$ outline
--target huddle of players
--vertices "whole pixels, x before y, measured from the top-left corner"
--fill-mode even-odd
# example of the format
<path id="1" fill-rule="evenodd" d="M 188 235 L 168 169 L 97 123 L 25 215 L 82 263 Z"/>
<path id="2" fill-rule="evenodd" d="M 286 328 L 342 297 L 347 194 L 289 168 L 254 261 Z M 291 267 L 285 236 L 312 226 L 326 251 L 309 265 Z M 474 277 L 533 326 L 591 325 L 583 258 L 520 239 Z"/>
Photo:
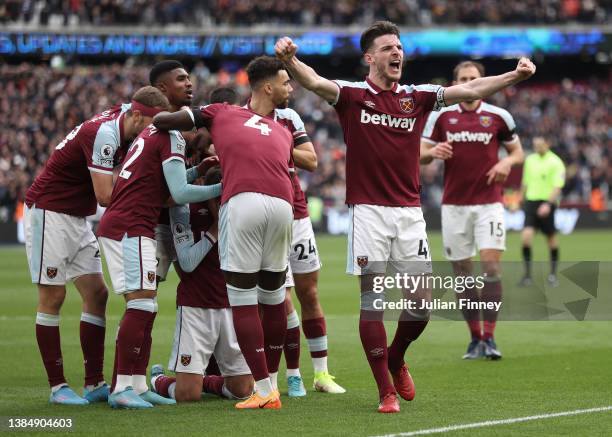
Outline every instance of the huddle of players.
<path id="1" fill-rule="evenodd" d="M 60 289 L 71 277 L 85 300 L 80 332 L 86 364 L 86 399 L 94 401 L 107 397 L 112 406 L 138 408 L 169 401 L 148 389 L 145 378 L 155 312 L 155 226 L 161 209 L 171 194 L 175 202 L 202 205 L 200 209 L 177 207 L 170 217 L 179 263 L 201 269 L 203 259 L 215 257 L 212 247 L 216 241 L 215 230 L 195 222 L 204 209 L 209 221 L 219 215 L 219 252 L 235 336 L 225 342 L 237 342 L 255 382 L 255 393 L 235 406 L 239 408 L 281 408 L 275 377 L 288 323 L 285 305 L 285 273 L 292 228 L 295 179 L 289 175 L 297 156 L 291 152 L 303 135 L 294 122 L 292 135 L 283 116 L 291 88 L 288 75 L 335 106 L 347 143 L 347 197 L 351 218 L 346 272 L 360 277 L 361 309 L 359 328 L 362 345 L 379 390 L 379 413 L 399 412 L 398 394 L 407 401 L 415 397 L 415 387 L 403 357 L 410 343 L 418 338 L 428 324 L 428 313 L 401 314 L 393 341 L 388 348 L 382 312 L 374 306 L 373 276 L 385 273 L 388 260 L 398 269 L 414 274 L 431 274 L 430 254 L 419 199 L 419 160 L 446 159 L 445 193 L 443 203 L 443 236 L 446 253 L 458 274 L 469 274 L 476 243 L 488 278 L 481 299 L 501 299 L 499 260 L 505 244 L 500 185 L 513 165 L 522 161 L 522 152 L 510 114 L 480 100 L 532 76 L 536 67 L 527 59 L 520 60 L 515 71 L 486 78 L 479 63 L 463 63 L 456 68 L 454 85 L 446 88 L 432 85 L 408 86 L 397 84 L 402 72 L 403 52 L 396 25 L 378 21 L 361 35 L 361 47 L 370 70 L 365 82 L 328 81 L 296 58 L 297 46 L 287 37 L 276 43 L 277 60 L 263 57 L 262 75 L 249 74 L 253 95 L 246 108 L 217 103 L 192 110 L 164 100 L 138 103 L 136 92 L 132 109 L 112 112 L 103 118 L 114 141 L 75 141 L 79 130 L 73 131 L 53 155 L 40 178 L 58 169 L 55 156 L 64 149 L 75 149 L 87 158 L 93 187 L 80 169 L 80 183 L 94 207 L 99 190 L 95 179 L 98 172 L 110 177 L 104 187 L 112 186 L 113 159 L 122 145 L 135 136 L 134 118 L 141 129 L 156 117 L 129 149 L 98 232 L 116 292 L 125 293 L 127 308 L 117 336 L 116 377 L 110 397 L 101 372 L 106 294 L 95 239 L 83 218 L 85 210 L 64 212 L 32 195 L 27 201 L 26 226 L 30 231 L 28 254 L 33 282 L 38 283 L 41 297 L 37 319 L 37 336 L 52 390 L 51 402 L 86 402 L 67 387 L 61 369 L 58 327 L 60 299 L 54 307 L 45 302 L 53 283 Z M 205 186 L 191 185 L 207 164 L 184 170 L 185 142 L 176 130 L 207 127 L 223 170 L 224 187 L 220 203 L 212 201 L 221 191 L 212 172 Z M 472 336 L 467 356 L 502 357 L 493 342 L 494 314 L 484 314 L 484 334 L 477 314 L 465 314 Z M 198 394 L 207 387 L 203 357 L 180 352 L 184 315 L 180 299 L 175 342 L 176 398 L 182 366 L 197 362 L 195 384 Z M 61 262 L 51 259 L 49 251 L 65 223 L 53 224 L 56 215 L 78 229 L 82 237 Z M 236 397 L 250 393 L 250 384 L 237 384 L 245 391 L 228 389 L 229 381 L 208 380 L 209 391 Z M 313 361 L 324 346 L 324 323 L 309 343 Z M 90 324 L 98 328 L 96 377 L 92 369 L 93 345 L 85 333 Z M 158 373 L 153 384 L 170 395 L 172 382 Z M 217 361 L 224 356 L 220 331 L 214 350 Z M 497 152 L 501 141 L 510 154 L 498 163 Z M 88 293 L 84 284 L 96 276 L 97 291 Z M 220 366 L 223 375 L 236 376 L 242 371 Z M 307 246 L 291 247 L 301 259 Z M 216 315 L 229 324 L 229 311 Z M 95 261 L 83 266 L 83 252 Z M 83 124 L 98 130 L 95 118 Z M 419 290 L 420 296 L 427 297 L 430 290 Z M 309 273 L 318 271 L 318 260 Z M 97 299 L 98 307 L 88 301 Z"/>
<path id="2" fill-rule="evenodd" d="M 216 160 L 209 159 L 186 171 L 184 162 L 187 143 L 178 131 L 160 131 L 150 124 L 154 115 L 162 110 L 176 110 L 191 101 L 191 83 L 183 66 L 173 60 L 157 64 L 151 72 L 150 82 L 160 88 L 146 87 L 136 93 L 132 105 L 106 112 L 77 127 L 60 146 L 28 194 L 28 216 L 39 220 L 28 220 L 28 256 L 34 282 L 38 283 L 41 297 L 37 322 L 37 337 L 52 389 L 50 402 L 78 405 L 107 399 L 112 407 L 147 408 L 155 404 L 175 403 L 148 389 L 146 374 L 151 344 L 151 333 L 156 313 L 156 253 L 155 230 L 161 211 L 169 197 L 179 204 L 191 203 L 196 215 L 185 214 L 185 208 L 172 207 L 172 228 L 181 274 L 178 296 L 176 358 L 173 368 L 179 377 L 177 387 L 179 400 L 194 398 L 192 388 L 197 387 L 198 398 L 205 387 L 214 387 L 213 392 L 231 397 L 245 397 L 253 391 L 250 372 L 238 347 L 226 290 L 215 250 L 202 262 L 216 243 L 216 224 L 199 222 L 196 217 L 203 209 L 216 219 L 220 205 L 214 203 L 220 192 L 220 174 L 217 170 L 217 183 L 210 186 L 190 185 Z M 226 184 L 224 203 L 235 194 L 242 194 L 247 187 L 257 193 L 269 191 L 283 199 L 279 207 L 293 216 L 294 191 L 301 193 L 302 213 L 307 209 L 297 176 L 290 177 L 291 149 L 295 146 L 302 161 L 315 154 L 298 114 L 286 108 L 291 89 L 286 72 L 281 77 L 282 64 L 274 58 L 258 58 L 248 67 L 254 95 L 249 105 L 258 105 L 281 129 L 276 129 L 277 143 L 274 160 L 267 157 L 269 129 L 250 108 L 220 105 L 221 112 L 247 114 L 242 140 L 229 156 L 243 155 L 246 146 L 251 146 L 253 159 L 234 167 L 232 158 L 224 165 Z M 250 249 L 263 251 L 271 272 L 263 271 L 262 287 L 254 298 L 261 301 L 267 340 L 275 342 L 265 352 L 273 356 L 271 365 L 260 365 L 259 371 L 276 373 L 287 325 L 285 310 L 285 277 L 291 229 L 280 223 L 276 234 L 260 248 L 252 240 Z M 85 362 L 96 367 L 94 376 L 88 375 L 83 399 L 72 391 L 64 380 L 59 341 L 59 312 L 65 291 L 65 281 L 73 278 L 83 297 L 85 310 L 92 305 L 87 300 L 101 300 L 104 306 L 83 313 L 81 329 Z M 115 292 L 125 296 L 126 308 L 117 336 L 113 382 L 109 389 L 102 375 L 105 304 L 108 295 L 102 279 L 99 251 L 91 229 L 84 218 L 95 206 L 96 200 L 104 205 L 110 204 L 100 223 L 98 237 L 106 257 Z M 345 392 L 328 373 L 326 363 L 327 350 L 324 318 L 318 304 L 315 275 L 314 289 L 303 286 L 312 306 L 310 321 L 313 326 L 306 334 L 312 345 L 316 390 L 329 392 Z M 225 269 L 259 270 L 258 255 L 236 245 L 248 240 L 248 235 L 239 235 L 226 247 L 229 252 L 241 251 L 243 260 L 231 260 Z M 211 128 L 216 148 L 222 162 L 226 143 L 237 140 L 226 132 L 235 132 L 232 119 L 222 138 Z M 297 274 L 310 279 L 320 266 L 316 250 L 310 252 L 310 263 L 305 267 L 297 263 Z M 213 350 L 224 378 L 201 378 Z M 92 341 L 83 334 L 90 324 L 97 326 L 96 355 L 92 360 Z M 296 243 L 316 248 L 311 227 L 295 236 L 307 239 Z M 113 169 L 121 153 L 126 155 L 113 188 Z M 52 298 L 57 288 L 62 298 L 48 311 L 43 303 Z M 233 272 L 237 283 L 254 279 L 250 273 Z M 58 183 L 82 188 L 78 196 L 59 188 Z M 61 193 L 64 204 L 45 202 L 55 193 Z M 87 208 L 72 209 L 76 197 L 87 202 Z M 75 231 L 70 238 L 74 247 L 64 247 L 67 230 Z M 249 174 L 254 184 L 240 185 L 240 179 Z M 192 223 L 206 230 L 194 238 Z M 126 153 L 124 147 L 146 126 Z M 247 218 L 246 213 L 232 211 L 230 217 Z M 255 320 L 247 317 L 242 325 L 244 331 Z M 253 131 L 265 138 L 258 142 L 252 140 Z M 204 326 L 201 310 L 209 311 L 205 318 L 210 326 Z M 103 174 L 106 185 L 98 184 L 98 173 Z M 85 289 L 94 279 L 97 283 L 94 290 Z M 140 94 L 149 96 L 148 100 L 138 104 Z M 83 156 L 88 162 L 88 172 L 81 163 Z M 276 379 L 267 381 L 277 391 Z M 66 223 L 53 223 L 56 215 Z M 276 82 L 270 93 L 269 78 Z M 238 307 L 247 293 L 240 293 Z M 73 221 L 80 227 L 67 229 Z M 298 387 L 305 394 L 300 378 Z M 253 266 L 239 266 L 242 261 Z"/>

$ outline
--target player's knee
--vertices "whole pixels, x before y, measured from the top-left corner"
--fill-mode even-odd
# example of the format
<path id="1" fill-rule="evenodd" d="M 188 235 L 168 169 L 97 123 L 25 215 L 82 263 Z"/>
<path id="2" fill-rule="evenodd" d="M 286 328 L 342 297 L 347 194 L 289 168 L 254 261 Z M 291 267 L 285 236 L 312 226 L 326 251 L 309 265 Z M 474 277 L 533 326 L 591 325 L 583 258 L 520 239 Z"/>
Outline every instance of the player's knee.
<path id="1" fill-rule="evenodd" d="M 313 283 L 304 288 L 296 289 L 296 293 L 302 307 L 307 307 L 311 308 L 318 305 L 318 296 L 316 284 Z"/>
<path id="2" fill-rule="evenodd" d="M 65 299 L 66 292 L 65 288 L 56 286 L 49 286 L 39 285 L 39 304 L 40 308 L 47 312 L 52 313 L 57 313 L 61 308 Z"/>
<path id="3" fill-rule="evenodd" d="M 454 261 L 452 263 L 454 272 L 456 276 L 467 276 L 471 275 L 473 270 L 472 263 L 471 259 L 466 259 L 462 260 Z"/>
<path id="4" fill-rule="evenodd" d="M 192 402 L 199 401 L 201 397 L 202 390 L 201 386 L 195 386 L 191 385 L 187 386 L 182 386 L 177 383 L 175 391 L 175 400 L 178 402 Z"/>
<path id="5" fill-rule="evenodd" d="M 107 288 L 104 284 L 100 284 L 97 288 L 95 292 L 91 294 L 90 299 L 90 303 L 94 306 L 98 308 L 106 308 L 109 293 Z"/>
<path id="6" fill-rule="evenodd" d="M 239 398 L 246 398 L 252 394 L 254 386 L 253 379 L 250 377 L 239 377 L 237 378 L 229 378 L 225 380 L 226 388 L 234 397 Z"/>

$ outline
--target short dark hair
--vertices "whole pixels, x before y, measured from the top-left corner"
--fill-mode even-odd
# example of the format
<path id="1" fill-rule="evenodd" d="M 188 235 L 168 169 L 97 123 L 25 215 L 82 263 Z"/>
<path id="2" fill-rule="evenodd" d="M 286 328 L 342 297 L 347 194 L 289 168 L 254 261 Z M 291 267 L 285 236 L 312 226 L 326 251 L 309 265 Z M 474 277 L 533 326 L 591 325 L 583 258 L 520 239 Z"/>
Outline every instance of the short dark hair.
<path id="1" fill-rule="evenodd" d="M 207 171 L 204 177 L 204 184 L 207 185 L 211 185 L 215 184 L 220 183 L 222 179 L 222 175 L 221 168 L 220 166 L 214 166 Z"/>
<path id="2" fill-rule="evenodd" d="M 150 71 L 149 76 L 149 81 L 151 86 L 156 86 L 161 76 L 168 72 L 169 72 L 178 68 L 184 68 L 183 64 L 176 60 L 165 60 L 155 64 Z"/>
<path id="3" fill-rule="evenodd" d="M 280 70 L 285 70 L 285 66 L 278 58 L 269 56 L 260 56 L 250 61 L 246 68 L 247 74 L 251 88 L 255 89 L 259 86 L 261 82 L 277 75 Z"/>
<path id="4" fill-rule="evenodd" d="M 239 100 L 238 95 L 235 89 L 231 87 L 217 87 L 210 92 L 209 99 L 210 104 L 217 103 L 227 103 L 231 105 L 237 104 Z"/>
<path id="5" fill-rule="evenodd" d="M 144 86 L 136 91 L 133 96 L 132 100 L 144 105 L 151 107 L 160 108 L 165 110 L 169 110 L 170 105 L 168 100 L 166 96 L 158 89 L 152 86 Z"/>
<path id="6" fill-rule="evenodd" d="M 475 61 L 468 60 L 466 61 L 460 62 L 460 63 L 456 65 L 453 71 L 453 80 L 457 80 L 459 72 L 461 69 L 469 67 L 473 67 L 477 69 L 481 77 L 485 77 L 485 68 L 483 64 L 479 62 Z"/>
<path id="7" fill-rule="evenodd" d="M 370 49 L 375 39 L 381 36 L 390 34 L 395 35 L 399 38 L 400 36 L 399 28 L 393 23 L 389 21 L 377 21 L 371 26 L 362 33 L 360 40 L 360 45 L 361 49 L 364 54 Z"/>

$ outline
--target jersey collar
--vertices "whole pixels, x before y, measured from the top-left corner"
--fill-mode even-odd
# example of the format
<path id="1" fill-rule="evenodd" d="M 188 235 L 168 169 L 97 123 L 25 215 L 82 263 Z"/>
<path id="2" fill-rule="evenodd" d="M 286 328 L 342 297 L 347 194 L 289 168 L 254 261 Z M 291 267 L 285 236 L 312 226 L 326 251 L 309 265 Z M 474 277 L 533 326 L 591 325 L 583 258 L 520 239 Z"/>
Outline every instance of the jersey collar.
<path id="1" fill-rule="evenodd" d="M 389 90 L 383 90 L 383 89 L 379 87 L 370 80 L 369 77 L 366 77 L 365 81 L 368 88 L 371 91 L 375 94 L 376 94 Z M 396 81 L 396 83 L 394 83 L 390 91 L 394 91 L 392 92 L 397 93 L 399 92 L 399 85 Z"/>
<path id="2" fill-rule="evenodd" d="M 483 104 L 482 100 L 481 100 L 475 110 L 469 110 L 464 107 L 463 107 L 462 103 L 459 103 L 458 106 L 458 112 L 463 113 L 463 112 L 468 113 L 475 113 L 480 114 L 482 110 L 482 104 Z"/>
<path id="3" fill-rule="evenodd" d="M 251 98 L 249 98 L 243 108 L 247 109 L 255 114 L 255 113 L 251 107 L 250 105 L 251 101 Z M 275 108 L 272 113 L 268 114 L 266 117 L 272 118 L 275 121 L 277 121 L 277 112 Z"/>

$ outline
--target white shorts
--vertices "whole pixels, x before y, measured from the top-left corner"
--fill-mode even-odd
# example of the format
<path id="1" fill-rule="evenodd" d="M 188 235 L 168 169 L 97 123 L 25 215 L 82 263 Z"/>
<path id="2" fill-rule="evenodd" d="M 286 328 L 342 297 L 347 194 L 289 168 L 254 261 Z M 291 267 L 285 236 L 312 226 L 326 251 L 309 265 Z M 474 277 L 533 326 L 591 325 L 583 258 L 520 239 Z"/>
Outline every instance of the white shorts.
<path id="1" fill-rule="evenodd" d="M 65 285 L 67 281 L 86 274 L 102 274 L 102 267 L 98 243 L 93 232 L 90 224 L 85 218 L 72 216 L 47 210 L 38 209 L 33 204 L 32 208 L 25 207 L 24 216 L 24 225 L 26 250 L 32 282 L 44 285 Z"/>
<path id="2" fill-rule="evenodd" d="M 172 232 L 169 225 L 165 224 L 158 224 L 155 229 L 156 251 L 157 266 L 156 271 L 156 275 L 160 278 L 160 282 L 165 280 L 171 264 L 176 260 L 176 253 L 174 245 Z"/>
<path id="3" fill-rule="evenodd" d="M 286 277 L 285 288 L 294 287 L 293 273 L 300 274 L 305 274 L 320 270 L 322 265 L 319 256 L 318 250 L 312 225 L 310 218 L 306 217 L 298 220 L 294 220 L 292 227 L 293 232 L 291 246 L 289 256 L 289 267 Z"/>
<path id="4" fill-rule="evenodd" d="M 121 242 L 100 236 L 99 241 L 103 251 L 111 280 L 115 294 L 123 294 L 140 290 L 156 290 L 156 241 L 147 237 L 128 237 L 126 233 Z"/>
<path id="5" fill-rule="evenodd" d="M 499 203 L 472 205 L 442 205 L 442 231 L 444 251 L 446 258 L 451 261 L 461 260 L 470 258 L 476 254 L 476 247 L 479 250 L 488 249 L 505 250 L 505 217 L 503 205 Z"/>
<path id="6" fill-rule="evenodd" d="M 203 375 L 208 365 L 210 357 L 213 353 L 223 377 L 231 376 L 246 375 L 251 373 L 238 344 L 233 324 L 232 312 L 230 308 L 216 309 L 210 309 L 182 306 L 178 306 L 173 346 L 168 366 L 171 371 Z"/>
<path id="7" fill-rule="evenodd" d="M 292 230 L 293 214 L 291 205 L 282 199 L 265 195 L 260 193 L 244 192 L 230 198 L 220 209 L 219 249 L 221 269 L 227 271 L 245 273 L 253 273 L 263 270 L 274 272 L 286 271 Z"/>
<path id="8" fill-rule="evenodd" d="M 347 273 L 355 275 L 385 273 L 387 268 L 387 262 L 391 262 L 396 271 L 405 273 L 418 274 L 432 273 L 431 256 L 427 239 L 425 221 L 420 207 L 393 207 L 363 204 L 349 205 L 349 224 L 347 266 Z"/>

